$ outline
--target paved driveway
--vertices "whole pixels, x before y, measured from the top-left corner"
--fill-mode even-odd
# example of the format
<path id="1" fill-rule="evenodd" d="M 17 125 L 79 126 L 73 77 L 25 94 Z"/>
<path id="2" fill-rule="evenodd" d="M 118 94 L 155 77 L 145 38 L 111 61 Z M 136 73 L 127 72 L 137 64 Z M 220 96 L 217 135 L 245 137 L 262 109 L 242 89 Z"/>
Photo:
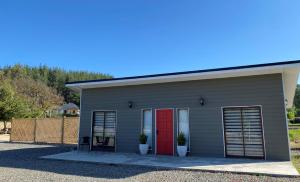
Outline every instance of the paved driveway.
<path id="1" fill-rule="evenodd" d="M 172 169 L 153 168 L 136 166 L 114 165 L 97 164 L 89 163 L 65 161 L 61 161 L 40 159 L 41 156 L 50 155 L 70 151 L 71 147 L 65 147 L 46 145 L 16 144 L 11 143 L 0 143 L 0 181 L 80 181 L 173 181 L 248 181 L 299 181 L 299 178 L 286 178 L 249 175 L 242 175 L 226 173 L 216 173 L 193 171 L 171 170 Z"/>

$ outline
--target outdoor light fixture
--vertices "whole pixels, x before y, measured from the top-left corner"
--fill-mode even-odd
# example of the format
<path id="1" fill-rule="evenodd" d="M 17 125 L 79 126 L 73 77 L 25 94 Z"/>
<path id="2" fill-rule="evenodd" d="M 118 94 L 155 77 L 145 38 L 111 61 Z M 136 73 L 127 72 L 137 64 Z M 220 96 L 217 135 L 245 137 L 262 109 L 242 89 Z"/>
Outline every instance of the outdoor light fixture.
<path id="1" fill-rule="evenodd" d="M 203 99 L 202 96 L 199 100 L 200 105 L 203 106 L 205 103 L 204 97 Z"/>
<path id="2" fill-rule="evenodd" d="M 128 107 L 131 108 L 133 107 L 133 102 L 132 101 L 128 101 Z"/>

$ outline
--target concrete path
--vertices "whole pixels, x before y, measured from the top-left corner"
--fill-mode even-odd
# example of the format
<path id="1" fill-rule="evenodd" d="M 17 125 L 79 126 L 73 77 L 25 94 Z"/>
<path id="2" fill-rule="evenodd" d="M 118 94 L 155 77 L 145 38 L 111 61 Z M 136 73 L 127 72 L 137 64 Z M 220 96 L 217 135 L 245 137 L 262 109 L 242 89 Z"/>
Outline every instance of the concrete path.
<path id="1" fill-rule="evenodd" d="M 282 162 L 245 159 L 214 158 L 192 157 L 184 157 L 184 158 L 169 156 L 161 156 L 149 155 L 143 156 L 136 154 L 121 153 L 101 152 L 81 152 L 73 151 L 69 152 L 46 156 L 41 157 L 47 159 L 65 160 L 76 161 L 80 161 L 98 163 L 114 164 L 137 165 L 156 167 L 160 167 L 180 169 L 201 170 L 208 171 L 223 172 L 245 173 L 250 174 L 262 174 L 278 176 L 298 176 L 299 174 L 290 161 Z"/>

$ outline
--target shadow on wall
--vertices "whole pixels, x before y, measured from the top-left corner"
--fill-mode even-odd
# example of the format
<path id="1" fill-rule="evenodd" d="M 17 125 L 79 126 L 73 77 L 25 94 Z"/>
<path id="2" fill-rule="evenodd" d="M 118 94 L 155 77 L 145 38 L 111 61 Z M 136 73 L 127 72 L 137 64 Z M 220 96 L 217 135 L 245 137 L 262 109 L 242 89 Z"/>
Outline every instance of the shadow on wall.
<path id="1" fill-rule="evenodd" d="M 53 147 L 45 147 L 37 145 L 33 148 L 29 148 L 15 149 L 9 146 L 8 149 L 4 150 L 2 145 L 22 145 L 24 144 L 6 143 L 0 143 L 0 167 L 4 167 L 24 169 L 56 173 L 66 175 L 73 175 L 87 177 L 103 178 L 112 179 L 118 179 L 125 178 L 137 175 L 142 173 L 146 173 L 161 170 L 166 171 L 169 169 L 163 169 L 135 166 L 126 167 L 119 165 L 96 164 L 92 163 L 81 162 L 61 161 L 54 160 L 38 159 L 42 156 L 55 154 L 65 152 L 72 150 L 72 147 L 53 146 Z"/>

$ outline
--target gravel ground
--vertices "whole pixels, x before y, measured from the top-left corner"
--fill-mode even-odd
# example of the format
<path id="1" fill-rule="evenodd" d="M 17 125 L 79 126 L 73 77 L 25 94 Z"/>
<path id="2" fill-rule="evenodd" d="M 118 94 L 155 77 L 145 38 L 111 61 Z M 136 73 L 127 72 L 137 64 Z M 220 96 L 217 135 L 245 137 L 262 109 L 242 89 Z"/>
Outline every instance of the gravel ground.
<path id="1" fill-rule="evenodd" d="M 71 150 L 71 147 L 54 146 L 44 145 L 18 144 L 12 143 L 0 143 L 0 181 L 82 181 L 173 181 L 171 182 L 180 181 L 249 181 L 287 181 L 291 182 L 296 181 L 300 181 L 300 178 L 288 178 L 248 175 L 244 175 L 225 173 L 214 173 L 195 171 L 172 170 L 151 168 L 135 166 L 128 166 L 106 165 L 65 161 L 59 161 L 39 159 L 39 157 Z"/>

